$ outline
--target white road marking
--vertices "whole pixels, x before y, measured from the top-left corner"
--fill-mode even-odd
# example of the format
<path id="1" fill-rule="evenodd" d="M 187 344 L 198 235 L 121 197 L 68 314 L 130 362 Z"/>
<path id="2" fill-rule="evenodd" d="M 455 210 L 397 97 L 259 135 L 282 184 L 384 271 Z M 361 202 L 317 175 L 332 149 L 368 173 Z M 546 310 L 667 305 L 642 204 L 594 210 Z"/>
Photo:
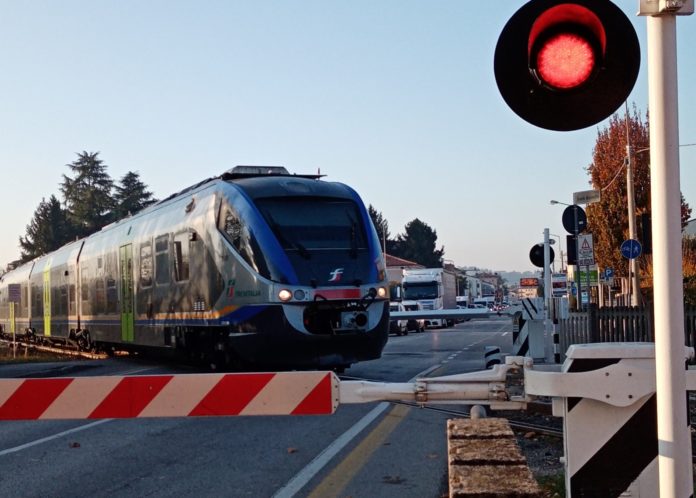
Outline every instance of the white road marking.
<path id="1" fill-rule="evenodd" d="M 68 430 L 49 436 L 8 449 L 0 450 L 0 456 L 17 452 L 41 444 L 60 438 L 67 435 L 89 429 L 96 426 L 114 420 L 112 419 L 103 419 Z"/>
<path id="2" fill-rule="evenodd" d="M 331 459 L 347 445 L 363 430 L 383 412 L 391 405 L 387 402 L 382 402 L 348 430 L 336 439 L 296 475 L 284 486 L 274 493 L 273 498 L 291 498 L 298 492 L 328 464 Z"/>
<path id="3" fill-rule="evenodd" d="M 372 422 L 389 407 L 392 403 L 382 402 L 343 434 L 336 439 L 320 453 L 285 485 L 274 493 L 273 498 L 292 498 L 298 492 L 324 468 L 331 460 L 338 453 Z M 408 382 L 411 382 L 418 378 L 426 375 L 439 367 L 441 365 L 435 365 L 418 374 Z"/>
<path id="4" fill-rule="evenodd" d="M 33 441 L 14 447 L 0 450 L 0 456 L 17 452 L 60 438 L 67 435 L 89 429 L 110 421 L 115 420 L 110 418 L 108 419 L 101 419 L 75 428 L 58 433 Z M 124 372 L 118 375 L 131 375 L 155 369 L 157 367 L 148 367 L 146 368 L 140 368 Z"/>

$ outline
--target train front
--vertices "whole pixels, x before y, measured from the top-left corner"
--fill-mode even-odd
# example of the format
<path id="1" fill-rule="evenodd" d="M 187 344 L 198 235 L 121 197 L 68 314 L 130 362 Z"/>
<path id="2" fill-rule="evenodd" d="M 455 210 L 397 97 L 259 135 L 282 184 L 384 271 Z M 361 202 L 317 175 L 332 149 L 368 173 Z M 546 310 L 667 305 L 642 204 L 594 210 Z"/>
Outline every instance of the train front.
<path id="1" fill-rule="evenodd" d="M 388 297 L 385 267 L 377 236 L 364 205 L 355 191 L 343 184 L 292 175 L 241 176 L 228 179 L 218 217 L 218 228 L 233 249 L 235 263 L 225 265 L 228 272 L 227 307 L 233 310 L 228 316 L 230 324 L 229 344 L 236 357 L 250 363 L 289 368 L 332 368 L 341 370 L 356 362 L 379 358 L 388 338 Z"/>

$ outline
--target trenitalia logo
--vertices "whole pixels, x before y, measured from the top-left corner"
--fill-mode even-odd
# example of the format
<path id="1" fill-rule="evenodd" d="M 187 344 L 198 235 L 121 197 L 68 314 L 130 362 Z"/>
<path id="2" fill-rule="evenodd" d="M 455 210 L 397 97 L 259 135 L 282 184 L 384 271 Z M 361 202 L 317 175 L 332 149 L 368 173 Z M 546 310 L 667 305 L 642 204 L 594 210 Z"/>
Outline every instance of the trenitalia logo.
<path id="1" fill-rule="evenodd" d="M 341 280 L 341 277 L 344 271 L 344 268 L 338 268 L 334 270 L 330 272 L 330 274 L 331 278 L 327 281 L 330 282 L 337 282 Z"/>

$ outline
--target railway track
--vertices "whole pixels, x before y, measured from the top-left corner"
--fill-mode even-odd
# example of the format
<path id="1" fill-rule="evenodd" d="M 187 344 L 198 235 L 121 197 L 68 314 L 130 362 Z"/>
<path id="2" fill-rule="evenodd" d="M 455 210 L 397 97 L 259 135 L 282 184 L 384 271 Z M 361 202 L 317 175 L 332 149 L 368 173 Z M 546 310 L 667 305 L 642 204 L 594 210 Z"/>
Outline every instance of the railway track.
<path id="1" fill-rule="evenodd" d="M 0 338 L 0 346 L 8 347 L 9 352 L 14 350 L 15 355 L 27 356 L 35 352 L 69 357 L 91 359 L 104 359 L 109 356 L 105 353 L 94 351 L 85 351 L 80 349 L 76 346 L 68 345 L 35 343 L 4 338 Z"/>
<path id="2" fill-rule="evenodd" d="M 546 403 L 536 403 L 533 410 L 496 412 L 495 416 L 507 419 L 513 430 L 556 438 L 563 440 L 563 432 L 560 418 L 550 416 L 550 403 L 545 411 L 543 407 Z M 392 403 L 405 405 L 463 418 L 469 418 L 469 412 L 467 411 L 450 408 L 444 406 L 428 405 L 423 406 L 417 403 L 392 401 Z M 696 428 L 696 393 L 691 393 L 688 398 L 688 405 L 691 425 Z M 696 465 L 696 433 L 692 430 L 692 461 Z M 372 379 L 362 379 L 351 377 L 341 377 L 342 380 L 363 380 L 367 381 Z M 557 419 L 552 423 L 551 419 Z"/>
<path id="3" fill-rule="evenodd" d="M 507 418 L 511 428 L 521 431 L 532 432 L 542 435 L 559 438 L 563 438 L 563 430 L 552 425 L 520 420 L 508 415 L 512 412 L 506 412 L 501 418 Z M 424 409 L 436 412 L 463 418 L 469 418 L 469 412 L 447 408 L 426 405 L 422 407 Z M 407 402 L 394 402 L 396 403 L 421 408 L 419 404 Z"/>

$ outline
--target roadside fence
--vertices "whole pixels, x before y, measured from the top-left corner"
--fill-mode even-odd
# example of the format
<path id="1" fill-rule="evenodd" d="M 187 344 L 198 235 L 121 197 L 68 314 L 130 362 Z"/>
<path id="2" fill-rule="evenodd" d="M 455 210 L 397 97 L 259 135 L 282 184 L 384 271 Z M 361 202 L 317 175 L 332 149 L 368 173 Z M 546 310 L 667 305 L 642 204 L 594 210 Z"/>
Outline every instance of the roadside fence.
<path id="1" fill-rule="evenodd" d="M 565 360 L 565 353 L 570 345 L 575 344 L 610 342 L 654 342 L 654 318 L 652 306 L 646 307 L 605 307 L 599 308 L 595 305 L 590 305 L 587 311 L 579 312 L 570 312 L 567 318 L 558 320 L 559 337 L 561 356 L 561 361 Z M 685 320 L 685 345 L 696 348 L 696 306 L 686 306 L 684 310 Z M 696 359 L 691 361 L 696 364 Z"/>

